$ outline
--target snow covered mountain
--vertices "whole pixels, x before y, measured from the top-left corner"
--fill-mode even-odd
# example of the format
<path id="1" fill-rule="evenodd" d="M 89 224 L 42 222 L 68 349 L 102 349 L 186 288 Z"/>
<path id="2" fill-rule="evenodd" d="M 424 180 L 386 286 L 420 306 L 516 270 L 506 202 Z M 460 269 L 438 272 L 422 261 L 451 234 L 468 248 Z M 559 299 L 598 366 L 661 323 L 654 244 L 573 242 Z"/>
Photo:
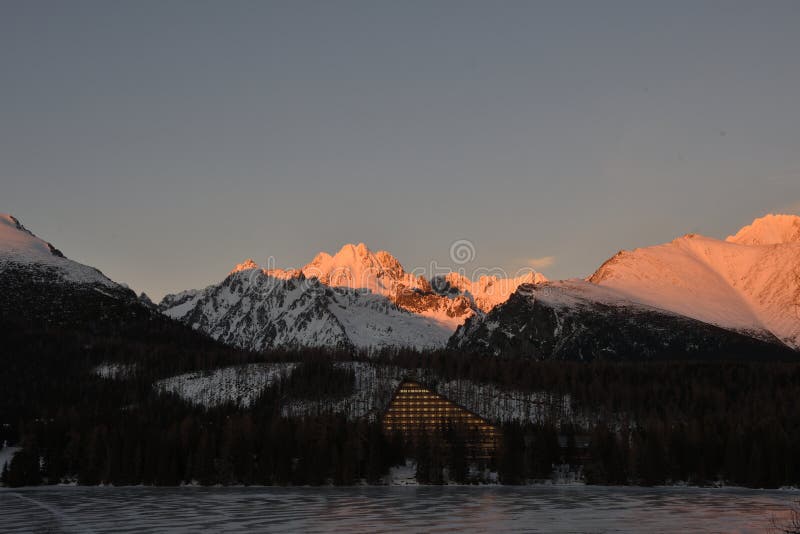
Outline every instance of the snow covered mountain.
<path id="1" fill-rule="evenodd" d="M 57 248 L 33 234 L 11 215 L 0 215 L 0 316 L 0 323 L 7 328 L 22 329 L 47 329 L 53 326 L 68 328 L 72 332 L 90 332 L 94 335 L 103 332 L 121 332 L 130 325 L 153 320 L 153 324 L 172 323 L 159 314 L 142 305 L 130 289 L 109 279 L 98 270 L 67 258 Z M 175 324 L 176 329 L 183 331 L 185 327 Z"/>
<path id="2" fill-rule="evenodd" d="M 166 296 L 159 306 L 162 312 L 227 344 L 255 350 L 292 346 L 312 346 L 345 348 L 379 346 L 409 346 L 428 348 L 443 345 L 451 334 L 450 329 L 430 319 L 418 316 L 400 308 L 385 296 L 343 287 L 329 287 L 315 278 L 306 278 L 302 273 L 297 277 L 278 278 L 256 267 L 235 270 L 222 282 L 202 290 Z"/>
<path id="3" fill-rule="evenodd" d="M 630 354 L 637 351 L 656 356 L 681 352 L 756 349 L 740 339 L 741 334 L 763 342 L 758 350 L 779 344 L 800 350 L 800 216 L 771 215 L 758 219 L 724 241 L 690 234 L 666 244 L 617 253 L 584 281 L 547 282 L 538 272 L 507 279 L 485 275 L 473 281 L 456 272 L 428 279 L 406 271 L 396 258 L 384 251 L 372 252 L 364 244 L 346 245 L 335 254 L 320 253 L 308 264 L 297 270 L 262 269 L 251 259 L 235 267 L 221 283 L 164 297 L 157 310 L 225 343 L 247 349 L 261 350 L 288 346 L 437 348 L 447 346 L 494 352 L 532 350 L 547 357 L 596 357 L 603 354 Z M 123 285 L 114 282 L 97 270 L 66 258 L 57 248 L 32 234 L 15 217 L 0 214 L 0 312 L 6 319 L 21 314 L 62 324 L 71 317 L 84 322 L 98 317 L 146 315 L 156 308 L 145 295 L 138 297 Z"/>
<path id="4" fill-rule="evenodd" d="M 42 323 L 66 323 L 77 317 L 88 317 L 95 311 L 121 306 L 128 302 L 137 300 L 135 294 L 126 287 L 109 279 L 98 270 L 69 259 L 51 244 L 39 238 L 28 230 L 12 215 L 0 214 L 0 310 L 2 318 L 16 321 L 26 317 Z"/>
<path id="5" fill-rule="evenodd" d="M 578 360 L 613 359 L 657 359 L 680 358 L 723 359 L 760 357 L 765 359 L 791 357 L 794 353 L 783 345 L 760 340 L 687 317 L 630 300 L 621 292 L 582 280 L 570 280 L 521 286 L 508 300 L 485 315 L 471 318 L 455 332 L 449 343 L 449 348 L 489 354 L 544 359 Z"/>
<path id="6" fill-rule="evenodd" d="M 123 287 L 104 276 L 99 270 L 68 259 L 57 249 L 52 245 L 36 236 L 28 230 L 13 216 L 6 214 L 0 214 L 0 275 L 14 271 L 27 271 L 36 276 L 56 279 L 68 284 L 80 284 L 93 285 L 101 288 L 117 290 Z"/>
<path id="7" fill-rule="evenodd" d="M 724 241 L 691 234 L 662 245 L 620 252 L 606 262 L 585 281 L 575 280 L 522 286 L 508 301 L 482 317 L 471 318 L 453 335 L 450 347 L 497 353 L 524 353 L 535 357 L 578 358 L 634 356 L 637 352 L 648 357 L 695 353 L 706 357 L 745 354 L 756 356 L 775 353 L 778 347 L 800 348 L 800 216 L 770 215 L 755 221 Z"/>
<path id="8" fill-rule="evenodd" d="M 724 241 L 691 234 L 662 245 L 621 252 L 603 264 L 588 280 L 595 284 L 614 289 L 630 300 L 767 340 L 776 338 L 792 348 L 800 349 L 800 216 L 770 215 L 755 221 Z"/>
<path id="9" fill-rule="evenodd" d="M 229 344 L 257 350 L 283 346 L 373 347 L 406 346 L 421 348 L 443 347 L 457 326 L 475 314 L 491 308 L 487 297 L 500 298 L 486 288 L 494 282 L 509 295 L 524 279 L 510 281 L 486 278 L 483 282 L 480 305 L 469 292 L 461 288 L 438 291 L 425 278 L 405 271 L 399 261 L 386 251 L 373 252 L 362 243 L 345 245 L 334 255 L 322 252 L 300 270 L 262 270 L 251 259 L 235 267 L 224 281 L 201 290 L 192 290 L 165 297 L 159 306 L 164 313 Z"/>
<path id="10" fill-rule="evenodd" d="M 452 331 L 468 317 L 474 313 L 467 299 L 457 295 L 450 298 L 438 294 L 433 291 L 430 283 L 423 277 L 407 272 L 396 258 L 386 251 L 371 252 L 363 242 L 357 245 L 346 244 L 333 256 L 325 252 L 320 253 L 309 263 L 300 270 L 306 278 L 316 278 L 326 286 L 383 296 L 402 309 L 427 318 Z"/>

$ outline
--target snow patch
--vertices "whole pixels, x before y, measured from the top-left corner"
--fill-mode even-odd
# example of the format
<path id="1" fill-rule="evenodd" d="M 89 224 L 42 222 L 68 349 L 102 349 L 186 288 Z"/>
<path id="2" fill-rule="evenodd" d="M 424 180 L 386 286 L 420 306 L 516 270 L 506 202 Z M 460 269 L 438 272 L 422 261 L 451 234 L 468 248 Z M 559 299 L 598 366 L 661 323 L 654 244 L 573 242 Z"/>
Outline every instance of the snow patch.
<path id="1" fill-rule="evenodd" d="M 244 408 L 251 406 L 264 390 L 280 378 L 289 375 L 295 367 L 295 363 L 257 363 L 238 366 L 233 366 L 207 371 L 192 372 L 160 380 L 153 385 L 160 392 L 172 393 L 193 404 L 203 406 L 207 408 L 232 403 Z"/>
<path id="2" fill-rule="evenodd" d="M 4 442 L 2 447 L 0 447 L 0 472 L 2 472 L 5 466 L 10 464 L 13 459 L 14 455 L 21 450 L 21 447 L 9 446 L 7 442 Z"/>
<path id="3" fill-rule="evenodd" d="M 123 380 L 132 376 L 136 368 L 136 364 L 125 364 L 113 362 L 105 362 L 93 368 L 93 373 L 101 378 L 113 380 Z"/>

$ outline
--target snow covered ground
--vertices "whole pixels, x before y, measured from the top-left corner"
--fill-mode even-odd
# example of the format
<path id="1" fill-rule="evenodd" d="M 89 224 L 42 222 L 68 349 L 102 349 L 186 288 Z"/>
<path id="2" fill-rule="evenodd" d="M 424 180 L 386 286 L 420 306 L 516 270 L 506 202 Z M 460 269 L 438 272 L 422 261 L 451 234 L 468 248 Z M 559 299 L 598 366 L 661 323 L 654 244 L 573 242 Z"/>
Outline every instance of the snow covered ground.
<path id="1" fill-rule="evenodd" d="M 104 362 L 93 369 L 94 374 L 103 378 L 113 380 L 124 380 L 132 375 L 136 367 L 134 364 L 126 364 L 111 362 Z"/>
<path id="2" fill-rule="evenodd" d="M 285 416 L 315 415 L 321 413 L 341 413 L 352 419 L 380 413 L 387 407 L 398 385 L 405 377 L 412 375 L 422 383 L 430 386 L 438 393 L 485 418 L 495 422 L 525 422 L 540 423 L 546 421 L 576 420 L 585 421 L 585 417 L 575 413 L 569 396 L 554 395 L 543 392 L 525 392 L 501 389 L 494 385 L 477 383 L 467 380 L 444 381 L 439 377 L 420 369 L 413 373 L 405 369 L 362 362 L 337 362 L 337 366 L 355 371 L 356 382 L 354 394 L 340 400 L 328 401 L 296 400 L 284 405 L 282 412 Z"/>
<path id="3" fill-rule="evenodd" d="M 201 371 L 184 374 L 157 381 L 154 386 L 158 391 L 172 393 L 194 404 L 211 407 L 231 402 L 245 408 L 250 406 L 269 385 L 292 371 L 296 364 L 292 363 L 256 363 L 247 365 L 226 367 L 209 371 Z"/>
<path id="4" fill-rule="evenodd" d="M 388 475 L 384 478 L 385 484 L 392 486 L 418 486 L 419 484 L 416 478 L 416 463 L 412 460 L 406 460 L 405 464 L 391 467 Z"/>
<path id="5" fill-rule="evenodd" d="M 8 446 L 7 442 L 2 444 L 2 447 L 0 447 L 0 472 L 2 472 L 6 464 L 10 464 L 13 457 L 22 447 L 16 447 Z"/>

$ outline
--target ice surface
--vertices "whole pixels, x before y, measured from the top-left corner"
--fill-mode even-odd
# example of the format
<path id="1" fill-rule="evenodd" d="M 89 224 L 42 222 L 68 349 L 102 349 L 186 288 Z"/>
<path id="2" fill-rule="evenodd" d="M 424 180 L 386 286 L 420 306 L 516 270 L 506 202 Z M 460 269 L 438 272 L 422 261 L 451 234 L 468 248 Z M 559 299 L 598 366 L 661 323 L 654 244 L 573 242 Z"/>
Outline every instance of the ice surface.
<path id="1" fill-rule="evenodd" d="M 800 496 L 797 492 L 736 489 L 659 488 L 576 486 L 452 486 L 281 488 L 213 488 L 83 487 L 74 486 L 0 490 L 0 514 L 3 532 L 144 532 L 175 533 L 217 532 L 529 532 L 723 532 L 756 533 L 771 531 L 773 521 L 779 525 L 786 520 L 794 503 Z"/>

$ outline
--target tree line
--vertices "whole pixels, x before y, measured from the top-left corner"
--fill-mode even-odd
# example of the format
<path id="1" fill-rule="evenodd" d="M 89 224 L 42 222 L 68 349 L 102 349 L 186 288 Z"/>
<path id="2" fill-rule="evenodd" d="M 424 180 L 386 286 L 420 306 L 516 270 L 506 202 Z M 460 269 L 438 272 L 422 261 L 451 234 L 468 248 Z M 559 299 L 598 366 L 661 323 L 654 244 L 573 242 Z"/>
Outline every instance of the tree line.
<path id="1" fill-rule="evenodd" d="M 754 361 L 564 362 L 492 357 L 443 351 L 396 350 L 371 353 L 321 350 L 287 350 L 258 354 L 226 347 L 177 324 L 143 316 L 116 330 L 105 327 L 92 331 L 32 323 L 0 322 L 4 347 L 0 360 L 0 442 L 23 447 L 1 476 L 6 485 L 29 485 L 75 479 L 80 483 L 149 484 L 328 484 L 379 483 L 393 466 L 415 458 L 418 480 L 433 484 L 448 479 L 471 483 L 477 470 L 495 471 L 502 483 L 515 484 L 548 477 L 553 464 L 575 459 L 574 436 L 585 437 L 590 445 L 581 458 L 587 482 L 601 484 L 724 483 L 757 487 L 800 485 L 800 404 L 800 363 Z M 493 457 L 477 462 L 467 456 L 457 432 L 434 435 L 414 444 L 382 433 L 379 417 L 350 420 L 339 413 L 291 418 L 281 416 L 281 404 L 291 398 L 318 401 L 348 396 L 354 389 L 353 373 L 331 363 L 351 359 L 394 366 L 447 379 L 466 379 L 516 391 L 541 391 L 568 396 L 575 409 L 570 419 L 551 414 L 545 421 L 500 423 L 504 439 Z M 300 365 L 284 380 L 270 387 L 247 410 L 230 404 L 206 410 L 153 390 L 153 381 L 182 372 L 260 361 L 294 361 Z M 102 362 L 135 364 L 135 373 L 115 382 L 93 375 L 92 368 Z"/>

